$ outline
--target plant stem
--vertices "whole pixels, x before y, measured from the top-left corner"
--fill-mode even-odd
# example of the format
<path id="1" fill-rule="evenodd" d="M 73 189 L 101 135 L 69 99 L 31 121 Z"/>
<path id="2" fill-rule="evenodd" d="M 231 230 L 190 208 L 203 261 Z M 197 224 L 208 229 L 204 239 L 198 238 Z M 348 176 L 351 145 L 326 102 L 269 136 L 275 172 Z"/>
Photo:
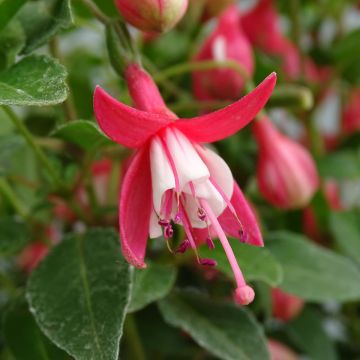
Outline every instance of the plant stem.
<path id="1" fill-rule="evenodd" d="M 234 70 L 238 72 L 243 78 L 247 83 L 249 80 L 249 75 L 242 65 L 235 61 L 231 60 L 220 61 L 212 60 L 205 61 L 198 61 L 182 63 L 168 68 L 154 75 L 154 80 L 158 82 L 162 82 L 168 78 L 174 76 L 194 71 L 205 71 L 214 69 L 225 68 L 229 68 Z"/>
<path id="2" fill-rule="evenodd" d="M 29 212 L 25 204 L 23 204 L 16 194 L 5 179 L 1 178 L 0 179 L 0 191 L 12 206 L 14 209 L 22 218 L 27 219 L 29 215 Z"/>
<path id="3" fill-rule="evenodd" d="M 96 18 L 105 25 L 107 25 L 110 21 L 110 20 L 92 0 L 81 0 L 85 6 L 89 9 Z"/>
<path id="4" fill-rule="evenodd" d="M 138 333 L 135 319 L 133 314 L 128 314 L 126 318 L 125 324 L 124 327 L 125 331 L 124 333 L 125 337 L 128 347 L 132 359 L 137 360 L 146 360 L 146 356 Z"/>
<path id="5" fill-rule="evenodd" d="M 22 122 L 13 111 L 12 109 L 6 106 L 3 106 L 3 109 L 17 129 L 19 131 L 33 151 L 38 160 L 44 167 L 53 181 L 53 182 L 57 187 L 62 188 L 63 186 L 62 182 L 57 172 L 51 164 L 45 154 L 36 142 L 34 138 Z"/>

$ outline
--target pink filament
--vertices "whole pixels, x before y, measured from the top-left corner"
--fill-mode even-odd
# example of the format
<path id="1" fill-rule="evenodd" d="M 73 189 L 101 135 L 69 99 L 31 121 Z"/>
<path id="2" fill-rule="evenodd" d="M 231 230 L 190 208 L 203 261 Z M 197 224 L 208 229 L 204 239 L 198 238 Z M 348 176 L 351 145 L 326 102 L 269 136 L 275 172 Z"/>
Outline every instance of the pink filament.
<path id="1" fill-rule="evenodd" d="M 240 288 L 247 285 L 246 284 L 244 277 L 238 264 L 232 249 L 224 232 L 220 225 L 216 216 L 213 212 L 211 208 L 208 204 L 206 200 L 200 199 L 201 204 L 205 210 L 210 220 L 214 230 L 217 234 L 226 254 L 235 277 L 236 282 L 239 289 Z"/>

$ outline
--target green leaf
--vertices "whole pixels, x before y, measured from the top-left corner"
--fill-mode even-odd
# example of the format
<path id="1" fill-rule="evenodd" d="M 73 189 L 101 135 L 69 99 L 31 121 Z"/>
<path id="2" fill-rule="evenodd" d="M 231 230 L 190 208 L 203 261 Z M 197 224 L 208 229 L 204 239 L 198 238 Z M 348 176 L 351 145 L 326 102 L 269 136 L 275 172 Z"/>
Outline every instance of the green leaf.
<path id="1" fill-rule="evenodd" d="M 41 106 L 57 104 L 65 101 L 67 94 L 67 87 L 65 81 L 67 74 L 65 68 L 55 60 L 46 56 L 41 56 L 33 55 L 23 59 L 19 62 L 4 72 L 0 73 L 0 105 L 36 105 Z"/>
<path id="2" fill-rule="evenodd" d="M 17 56 L 23 47 L 25 42 L 25 35 L 23 30 L 19 22 L 11 22 L 7 27 L 0 32 L 0 71 L 5 69 L 12 65 L 15 61 L 16 56 Z"/>
<path id="3" fill-rule="evenodd" d="M 286 332 L 290 339 L 313 360 L 337 360 L 335 345 L 326 333 L 323 326 L 323 321 L 322 317 L 318 311 L 307 307 L 301 313 L 297 318 L 286 325 Z"/>
<path id="4" fill-rule="evenodd" d="M 27 228 L 25 224 L 10 217 L 0 218 L 0 255 L 8 255 L 15 254 L 25 246 L 29 239 L 28 236 Z"/>
<path id="5" fill-rule="evenodd" d="M 283 277 L 282 268 L 278 262 L 267 249 L 243 244 L 238 239 L 230 239 L 232 248 L 236 258 L 242 270 L 247 281 L 261 280 L 272 286 L 276 286 L 281 283 Z M 218 264 L 218 269 L 230 277 L 234 277 L 228 259 L 219 241 L 216 247 L 213 251 L 206 247 L 201 248 L 201 256 L 208 258 L 212 258 L 216 260 Z"/>
<path id="6" fill-rule="evenodd" d="M 103 144 L 107 144 L 112 143 L 100 130 L 94 122 L 83 120 L 76 120 L 78 121 L 73 121 L 60 126 L 53 132 L 53 136 L 67 141 L 76 145 L 86 150 L 90 149 L 97 145 Z"/>
<path id="7" fill-rule="evenodd" d="M 25 3 L 28 0 L 3 0 L 1 1 L 0 2 L 0 31 L 5 28 L 5 27 L 13 17 L 18 11 Z"/>
<path id="8" fill-rule="evenodd" d="M 15 360 L 62 360 L 69 359 L 69 356 L 64 352 L 51 343 L 49 339 L 41 332 L 29 310 L 25 301 L 18 301 L 5 313 L 4 324 L 4 332 L 6 345 L 10 348 L 12 354 Z"/>
<path id="9" fill-rule="evenodd" d="M 318 163 L 319 172 L 322 177 L 327 177 L 336 179 L 340 179 L 356 178 L 360 176 L 360 149 L 354 150 L 347 150 L 341 151 L 327 155 L 325 158 L 321 159 Z"/>
<path id="10" fill-rule="evenodd" d="M 129 304 L 128 312 L 132 312 L 140 310 L 152 302 L 161 299 L 170 292 L 174 284 L 176 277 L 176 269 L 172 266 L 159 264 L 148 262 L 146 269 L 135 270 L 134 277 L 134 281 L 130 305 Z"/>
<path id="11" fill-rule="evenodd" d="M 30 305 L 30 309 L 42 330 L 56 345 L 65 350 L 78 360 L 117 360 L 119 351 L 119 341 L 122 335 L 123 324 L 129 297 L 130 280 L 131 276 L 129 266 L 121 255 L 118 242 L 118 235 L 112 230 L 91 230 L 82 235 L 78 234 L 70 235 L 61 243 L 55 247 L 31 275 L 27 290 L 27 298 Z"/>
<path id="12" fill-rule="evenodd" d="M 181 291 L 177 291 L 172 293 L 167 297 L 159 302 L 159 308 L 166 322 L 182 329 L 191 335 L 196 342 L 215 356 L 225 360 L 264 360 L 269 359 L 265 338 L 262 330 L 253 317 L 244 309 L 229 303 L 221 303 L 212 301 L 206 297 L 199 294 Z"/>
<path id="13" fill-rule="evenodd" d="M 339 247 L 343 253 L 360 263 L 360 225 L 359 221 L 360 217 L 360 213 L 357 209 L 352 211 L 342 212 L 335 212 L 331 214 L 330 221 L 330 228 L 333 235 Z"/>
<path id="14" fill-rule="evenodd" d="M 303 236 L 286 232 L 276 232 L 268 236 L 267 247 L 282 265 L 284 272 L 284 281 L 280 284 L 280 288 L 287 292 L 297 295 L 307 300 L 319 302 L 329 300 L 346 301 L 355 300 L 360 298 L 360 270 L 347 258 L 315 244 Z"/>
<path id="15" fill-rule="evenodd" d="M 26 36 L 26 44 L 23 50 L 23 54 L 28 54 L 43 44 L 60 31 L 69 27 L 73 24 L 71 9 L 70 0 L 41 0 L 43 1 L 29 2 L 21 9 L 18 15 L 24 29 Z"/>

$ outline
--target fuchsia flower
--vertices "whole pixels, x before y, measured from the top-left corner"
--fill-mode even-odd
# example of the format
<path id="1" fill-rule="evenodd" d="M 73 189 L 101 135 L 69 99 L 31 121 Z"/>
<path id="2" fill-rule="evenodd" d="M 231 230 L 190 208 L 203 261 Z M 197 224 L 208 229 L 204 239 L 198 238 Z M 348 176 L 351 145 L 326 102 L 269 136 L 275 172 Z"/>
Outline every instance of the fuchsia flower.
<path id="1" fill-rule="evenodd" d="M 251 43 L 261 49 L 266 53 L 275 57 L 279 57 L 282 62 L 282 68 L 287 77 L 291 80 L 298 78 L 302 72 L 301 65 L 301 57 L 298 49 L 293 43 L 282 34 L 280 23 L 280 19 L 272 0 L 259 0 L 258 4 L 249 12 L 243 15 L 241 19 L 241 23 L 245 33 L 248 37 Z M 318 69 L 314 62 L 310 58 L 306 58 L 304 66 L 305 76 L 308 80 L 315 82 L 319 82 L 328 77 L 328 69 Z"/>
<path id="2" fill-rule="evenodd" d="M 228 8 L 221 16 L 215 29 L 205 42 L 196 56 L 194 60 L 198 61 L 209 60 L 225 61 L 226 60 L 235 60 L 242 66 L 250 78 L 253 73 L 254 65 L 251 47 L 239 24 L 239 13 L 237 7 L 234 5 Z M 234 70 L 229 68 L 221 68 L 217 69 L 204 71 L 198 71 L 193 73 L 193 91 L 197 99 L 202 100 L 211 100 L 215 99 L 232 100 L 239 98 L 242 92 L 244 85 L 244 77 Z"/>
<path id="3" fill-rule="evenodd" d="M 314 161 L 309 153 L 304 147 L 280 133 L 268 118 L 263 117 L 261 120 L 254 122 L 253 129 L 254 134 L 259 147 L 259 156 L 257 168 L 257 178 L 259 189 L 265 199 L 275 206 L 286 209 L 303 207 L 308 204 L 318 187 L 319 183 L 319 179 Z"/>
<path id="4" fill-rule="evenodd" d="M 182 224 L 187 237 L 182 245 L 184 251 L 189 247 L 193 249 L 199 262 L 205 265 L 215 265 L 214 259 L 200 259 L 196 247 L 197 243 L 204 241 L 214 230 L 222 244 L 234 273 L 237 286 L 235 293 L 236 302 L 247 304 L 254 299 L 254 291 L 246 283 L 226 236 L 225 232 L 251 244 L 261 246 L 263 242 L 255 219 L 239 187 L 235 184 L 228 165 L 218 156 L 200 143 L 218 141 L 233 134 L 250 122 L 264 105 L 270 96 L 276 81 L 276 74 L 270 75 L 252 92 L 233 104 L 221 110 L 202 116 L 189 119 L 180 119 L 167 108 L 156 86 L 150 76 L 137 65 L 130 65 L 125 73 L 131 96 L 137 109 L 125 105 L 117 101 L 98 86 L 95 91 L 94 101 L 95 114 L 100 127 L 112 140 L 122 145 L 136 150 L 122 183 L 119 205 L 119 219 L 122 251 L 126 259 L 135 266 L 141 268 L 146 266 L 144 260 L 148 236 L 154 238 L 162 235 L 169 241 L 173 234 L 172 223 Z"/>
<path id="5" fill-rule="evenodd" d="M 272 312 L 274 317 L 283 321 L 287 322 L 299 315 L 304 306 L 304 301 L 300 298 L 294 295 L 285 292 L 277 288 L 273 288 L 271 291 L 272 303 Z"/>
<path id="6" fill-rule="evenodd" d="M 170 30 L 183 16 L 186 11 L 188 4 L 188 0 L 114 0 L 120 12 L 126 21 L 140 30 L 148 32 L 162 32 Z"/>
<path id="7" fill-rule="evenodd" d="M 345 134 L 350 134 L 356 131 L 360 131 L 360 88 L 355 88 L 350 95 L 349 99 L 347 103 L 343 112 L 342 121 L 342 129 Z"/>

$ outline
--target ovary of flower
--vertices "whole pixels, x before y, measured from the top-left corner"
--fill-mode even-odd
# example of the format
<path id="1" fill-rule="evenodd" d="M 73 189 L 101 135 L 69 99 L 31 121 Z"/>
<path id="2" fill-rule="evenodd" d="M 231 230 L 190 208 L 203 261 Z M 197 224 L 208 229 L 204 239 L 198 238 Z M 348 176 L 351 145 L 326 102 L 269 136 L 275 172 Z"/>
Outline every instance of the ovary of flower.
<path id="1" fill-rule="evenodd" d="M 137 150 L 123 179 L 119 205 L 120 239 L 124 256 L 133 265 L 141 268 L 146 266 L 144 261 L 147 241 L 148 237 L 157 237 L 163 234 L 167 244 L 172 236 L 174 223 L 183 226 L 187 238 L 176 252 L 181 253 L 189 248 L 193 249 L 200 264 L 210 266 L 217 265 L 214 260 L 200 258 L 196 248 L 199 243 L 205 242 L 213 246 L 211 235 L 216 234 L 222 245 L 231 265 L 237 286 L 233 297 L 239 304 L 248 304 L 254 299 L 254 292 L 246 283 L 225 233 L 243 240 L 246 231 L 248 244 L 263 246 L 262 238 L 255 218 L 240 189 L 234 181 L 230 170 L 224 161 L 212 151 L 204 147 L 201 143 L 217 141 L 231 135 L 251 121 L 266 103 L 276 82 L 275 74 L 271 75 L 251 93 L 230 106 L 212 113 L 190 119 L 179 119 L 166 107 L 156 86 L 148 74 L 137 65 L 130 65 L 126 74 L 129 90 L 137 109 L 125 105 L 115 100 L 99 87 L 95 91 L 94 104 L 95 114 L 100 127 L 111 139 L 123 145 Z"/>

